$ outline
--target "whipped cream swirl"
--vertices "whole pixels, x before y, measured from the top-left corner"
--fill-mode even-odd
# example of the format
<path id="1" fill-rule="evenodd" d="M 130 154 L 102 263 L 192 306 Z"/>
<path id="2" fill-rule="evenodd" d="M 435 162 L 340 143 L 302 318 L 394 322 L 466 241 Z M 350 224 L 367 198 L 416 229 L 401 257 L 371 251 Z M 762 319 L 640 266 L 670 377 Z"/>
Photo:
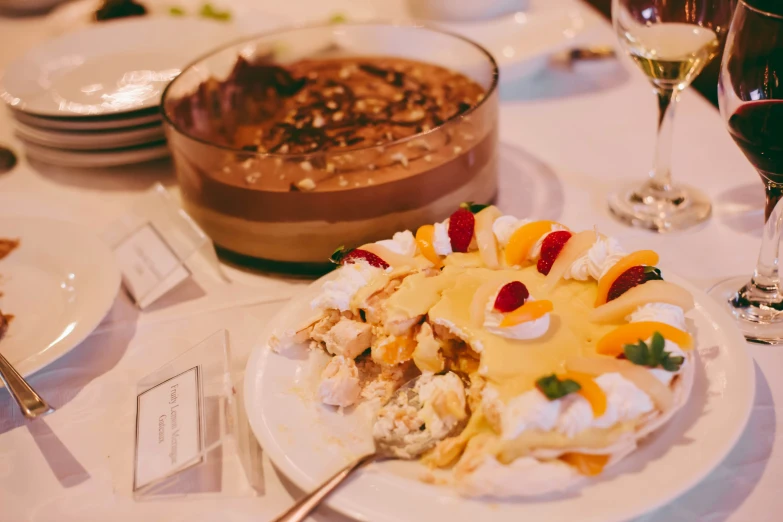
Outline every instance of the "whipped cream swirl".
<path id="1" fill-rule="evenodd" d="M 485 305 L 483 328 L 489 332 L 502 337 L 519 340 L 527 340 L 539 338 L 546 334 L 550 325 L 550 314 L 548 313 L 537 319 L 531 321 L 527 321 L 513 326 L 505 327 L 500 326 L 505 314 L 496 310 L 494 306 L 497 296 L 500 290 L 492 295 Z M 536 301 L 532 296 L 525 301 L 527 302 Z"/>
<path id="2" fill-rule="evenodd" d="M 384 240 L 376 242 L 376 244 L 380 245 L 395 253 L 409 257 L 413 257 L 416 253 L 417 249 L 415 238 L 412 232 L 408 230 L 395 233 L 391 239 Z"/>
<path id="3" fill-rule="evenodd" d="M 627 252 L 623 249 L 615 238 L 609 237 L 600 237 L 586 253 L 574 261 L 564 274 L 564 278 L 585 281 L 590 278 L 598 280 L 621 259 L 627 255 Z"/>
<path id="4" fill-rule="evenodd" d="M 337 275 L 335 279 L 325 282 L 320 293 L 311 303 L 312 309 L 336 309 L 342 312 L 350 309 L 350 304 L 353 297 L 358 291 L 369 283 L 372 279 L 385 272 L 383 269 L 371 265 L 364 260 L 346 264 L 337 269 Z M 392 271 L 390 266 L 386 271 Z"/>
<path id="5" fill-rule="evenodd" d="M 447 219 L 443 222 L 434 224 L 434 229 L 433 246 L 436 253 L 440 256 L 446 256 L 453 253 L 451 242 L 448 232 L 449 223 L 449 219 Z"/>

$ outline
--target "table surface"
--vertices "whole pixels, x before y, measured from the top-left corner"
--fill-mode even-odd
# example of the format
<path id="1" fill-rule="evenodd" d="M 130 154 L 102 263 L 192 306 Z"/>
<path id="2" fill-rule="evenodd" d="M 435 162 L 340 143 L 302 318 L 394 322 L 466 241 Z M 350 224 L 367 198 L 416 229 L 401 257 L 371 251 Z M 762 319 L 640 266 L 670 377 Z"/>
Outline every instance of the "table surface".
<path id="1" fill-rule="evenodd" d="M 263 458 L 258 495 L 136 503 L 129 492 L 136 381 L 219 328 L 228 328 L 234 340 L 234 363 L 241 368 L 259 331 L 303 281 L 250 273 L 226 266 L 232 284 L 214 280 L 198 281 L 205 290 L 201 295 L 173 295 L 165 305 L 140 314 L 122 294 L 98 330 L 70 354 L 31 377 L 31 383 L 58 408 L 54 414 L 31 423 L 24 420 L 7 393 L 0 390 L 0 520 L 217 520 L 246 521 L 270 520 L 301 494 Z M 729 138 L 719 113 L 700 95 L 686 91 L 678 108 L 673 161 L 674 177 L 701 187 L 714 201 L 714 215 L 707 223 L 685 232 L 661 235 L 629 229 L 610 218 L 604 197 L 616 184 L 641 179 L 651 164 L 656 104 L 647 82 L 623 60 L 578 66 L 571 70 L 549 68 L 538 76 L 501 88 L 501 207 L 522 205 L 567 223 L 594 223 L 602 232 L 619 237 L 629 249 L 644 246 L 658 250 L 666 265 L 705 290 L 724 278 L 751 273 L 760 243 L 764 192 L 755 172 Z M 783 425 L 774 404 L 783 402 L 783 349 L 749 344 L 757 369 L 756 399 L 747 429 L 727 459 L 703 482 L 671 504 L 638 520 L 646 522 L 707 521 L 749 522 L 778 520 L 783 508 Z M 157 180 L 176 192 L 168 160 L 140 166 L 88 171 L 52 167 L 23 160 L 16 170 L 0 176 L 0 214 L 46 215 L 79 222 L 96 232 Z M 47 18 L 0 19 L 0 70 L 12 59 L 52 33 Z M 350 12 L 352 3 L 291 0 L 275 7 L 287 16 L 326 16 L 337 7 Z M 601 20 L 588 36 L 592 43 L 613 43 L 611 27 Z M 0 142 L 22 149 L 13 136 L 8 114 L 0 112 Z M 397 2 L 366 3 L 386 15 L 400 7 Z M 323 508 L 313 518 L 338 522 L 344 518 Z M 589 16 L 598 17 L 584 5 L 578 5 Z"/>

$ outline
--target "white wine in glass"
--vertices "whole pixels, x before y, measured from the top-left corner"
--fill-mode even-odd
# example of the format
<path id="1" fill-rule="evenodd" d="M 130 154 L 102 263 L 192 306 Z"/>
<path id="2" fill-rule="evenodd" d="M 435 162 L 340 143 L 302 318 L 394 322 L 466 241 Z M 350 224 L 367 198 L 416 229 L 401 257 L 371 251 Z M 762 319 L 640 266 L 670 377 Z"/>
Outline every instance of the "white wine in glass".
<path id="1" fill-rule="evenodd" d="M 625 45 L 633 60 L 657 88 L 666 89 L 683 89 L 688 86 L 717 53 L 720 45 L 718 37 L 712 29 L 681 23 L 663 23 L 640 28 L 636 35 L 625 34 Z"/>
<path id="2" fill-rule="evenodd" d="M 674 109 L 680 92 L 688 86 L 717 54 L 730 22 L 734 0 L 614 0 L 612 10 L 614 26 L 621 44 L 635 63 L 650 81 L 657 95 L 659 108 L 658 134 L 653 168 L 646 183 L 622 189 L 610 195 L 609 206 L 614 215 L 629 224 L 662 232 L 687 228 L 708 218 L 711 212 L 711 205 L 708 198 L 695 188 L 673 183 L 670 166 Z"/>

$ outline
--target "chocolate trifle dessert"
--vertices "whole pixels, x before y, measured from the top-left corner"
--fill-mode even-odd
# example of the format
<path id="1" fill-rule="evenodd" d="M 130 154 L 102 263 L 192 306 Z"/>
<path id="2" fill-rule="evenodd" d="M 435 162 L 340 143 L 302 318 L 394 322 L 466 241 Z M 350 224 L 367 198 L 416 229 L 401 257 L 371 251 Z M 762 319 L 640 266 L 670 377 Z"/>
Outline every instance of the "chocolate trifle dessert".
<path id="1" fill-rule="evenodd" d="M 282 65 L 265 57 L 248 60 L 240 55 L 226 79 L 208 78 L 190 92 L 165 101 L 164 108 L 169 125 L 167 131 L 181 187 L 184 207 L 220 247 L 240 254 L 268 260 L 301 263 L 323 263 L 338 243 L 351 247 L 444 218 L 462 201 L 489 202 L 496 192 L 497 101 L 483 87 L 464 74 L 435 65 L 402 58 L 376 56 L 305 58 Z"/>

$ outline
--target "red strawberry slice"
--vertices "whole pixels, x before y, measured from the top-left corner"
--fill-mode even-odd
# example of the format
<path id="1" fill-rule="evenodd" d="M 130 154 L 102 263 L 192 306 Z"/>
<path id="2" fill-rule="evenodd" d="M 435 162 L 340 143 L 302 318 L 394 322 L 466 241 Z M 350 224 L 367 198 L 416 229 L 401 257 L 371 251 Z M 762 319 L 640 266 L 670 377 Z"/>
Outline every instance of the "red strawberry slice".
<path id="1" fill-rule="evenodd" d="M 528 290 L 524 284 L 518 281 L 513 281 L 503 286 L 498 293 L 494 305 L 494 309 L 502 313 L 507 313 L 515 310 L 524 304 L 529 296 Z"/>
<path id="2" fill-rule="evenodd" d="M 475 218 L 473 213 L 469 210 L 464 208 L 460 208 L 451 215 L 449 219 L 448 232 L 452 249 L 455 252 L 467 252 L 474 234 Z"/>
<path id="3" fill-rule="evenodd" d="M 551 269 L 553 264 L 567 242 L 571 238 L 572 233 L 568 231 L 555 231 L 547 235 L 542 242 L 540 257 L 537 263 L 537 268 L 540 273 L 547 275 Z"/>
<path id="4" fill-rule="evenodd" d="M 641 265 L 632 267 L 621 274 L 612 284 L 607 296 L 607 302 L 614 300 L 632 288 L 651 280 L 659 280 L 663 279 L 661 275 L 660 270 L 655 267 Z"/>
<path id="5" fill-rule="evenodd" d="M 390 265 L 381 258 L 375 254 L 366 250 L 358 249 L 347 250 L 343 247 L 339 247 L 330 257 L 330 261 L 336 264 L 343 264 L 355 263 L 361 260 L 365 261 L 372 266 L 383 269 L 387 269 Z"/>

